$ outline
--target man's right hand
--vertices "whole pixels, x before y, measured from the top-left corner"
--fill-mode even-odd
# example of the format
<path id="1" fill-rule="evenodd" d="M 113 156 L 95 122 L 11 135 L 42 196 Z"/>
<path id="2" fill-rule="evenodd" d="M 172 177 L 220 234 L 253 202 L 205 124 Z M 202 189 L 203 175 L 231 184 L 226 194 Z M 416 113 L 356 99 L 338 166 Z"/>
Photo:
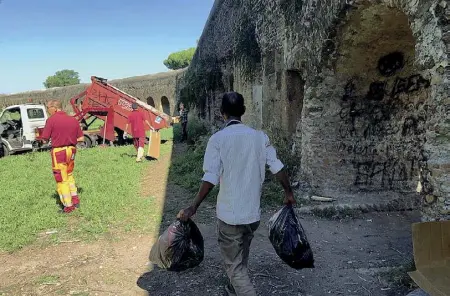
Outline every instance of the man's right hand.
<path id="1" fill-rule="evenodd" d="M 286 205 L 295 205 L 296 203 L 296 201 L 293 195 L 293 193 L 286 193 L 283 203 Z"/>
<path id="2" fill-rule="evenodd" d="M 176 217 L 182 221 L 186 221 L 194 215 L 195 215 L 196 211 L 196 208 L 194 206 L 190 206 L 190 207 L 180 210 L 180 211 Z"/>

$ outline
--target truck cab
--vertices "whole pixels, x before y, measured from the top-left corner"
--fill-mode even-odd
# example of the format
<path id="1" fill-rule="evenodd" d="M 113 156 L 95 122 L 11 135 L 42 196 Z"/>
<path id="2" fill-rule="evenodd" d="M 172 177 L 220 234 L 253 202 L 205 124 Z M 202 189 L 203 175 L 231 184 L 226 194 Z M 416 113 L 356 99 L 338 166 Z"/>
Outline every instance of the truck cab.
<path id="1" fill-rule="evenodd" d="M 48 116 L 44 105 L 30 104 L 9 106 L 0 112 L 0 141 L 0 157 L 18 152 L 31 151 L 35 150 L 39 145 L 36 140 L 36 131 L 44 127 Z"/>

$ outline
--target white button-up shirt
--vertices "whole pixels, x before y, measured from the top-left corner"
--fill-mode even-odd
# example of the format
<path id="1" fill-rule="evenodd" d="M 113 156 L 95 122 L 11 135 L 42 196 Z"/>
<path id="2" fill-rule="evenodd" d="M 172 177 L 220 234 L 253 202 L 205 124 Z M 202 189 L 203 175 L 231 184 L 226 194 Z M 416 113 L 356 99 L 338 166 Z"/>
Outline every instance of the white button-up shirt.
<path id="1" fill-rule="evenodd" d="M 202 180 L 216 185 L 220 183 L 220 187 L 219 194 L 217 198 L 217 206 L 216 210 L 218 219 L 230 225 L 236 225 L 249 224 L 260 220 L 260 201 L 263 181 L 265 180 L 265 169 L 267 164 L 273 174 L 278 173 L 283 167 L 281 161 L 277 158 L 276 151 L 271 145 L 268 137 L 264 132 L 253 129 L 241 123 L 230 125 L 216 133 L 209 139 L 204 157 L 204 162 L 203 166 L 204 174 Z"/>

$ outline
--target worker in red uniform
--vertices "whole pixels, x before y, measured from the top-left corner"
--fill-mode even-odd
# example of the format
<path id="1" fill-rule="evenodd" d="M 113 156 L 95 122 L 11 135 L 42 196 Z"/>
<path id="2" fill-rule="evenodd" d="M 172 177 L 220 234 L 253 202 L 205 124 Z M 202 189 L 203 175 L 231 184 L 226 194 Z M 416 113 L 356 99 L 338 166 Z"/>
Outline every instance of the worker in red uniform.
<path id="1" fill-rule="evenodd" d="M 152 127 L 150 124 L 145 118 L 144 114 L 142 112 L 138 111 L 138 107 L 137 103 L 133 103 L 132 106 L 133 111 L 128 117 L 128 121 L 126 125 L 125 132 L 125 137 L 128 129 L 128 125 L 131 124 L 131 129 L 133 140 L 133 144 L 137 151 L 137 155 L 136 162 L 141 162 L 144 155 L 144 149 L 146 136 L 145 133 L 145 124 L 147 124 L 151 129 Z"/>
<path id="2" fill-rule="evenodd" d="M 44 128 L 41 138 L 46 142 L 51 140 L 51 148 L 52 166 L 53 174 L 57 184 L 57 190 L 60 200 L 63 205 L 62 213 L 69 213 L 79 207 L 79 199 L 73 174 L 77 142 L 84 142 L 84 137 L 78 121 L 74 117 L 70 116 L 63 111 L 61 107 L 61 102 L 55 100 L 47 102 L 47 108 L 50 115 Z"/>

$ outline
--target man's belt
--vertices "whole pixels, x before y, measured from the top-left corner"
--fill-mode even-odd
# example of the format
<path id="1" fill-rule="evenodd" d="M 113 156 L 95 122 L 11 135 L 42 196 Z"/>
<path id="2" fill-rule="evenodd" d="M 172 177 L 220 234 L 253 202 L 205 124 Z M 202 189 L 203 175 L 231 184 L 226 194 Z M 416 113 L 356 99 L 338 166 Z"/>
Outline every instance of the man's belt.
<path id="1" fill-rule="evenodd" d="M 60 148 L 58 149 L 63 148 L 76 148 L 76 145 L 63 145 L 65 146 L 51 147 L 54 148 Z"/>

